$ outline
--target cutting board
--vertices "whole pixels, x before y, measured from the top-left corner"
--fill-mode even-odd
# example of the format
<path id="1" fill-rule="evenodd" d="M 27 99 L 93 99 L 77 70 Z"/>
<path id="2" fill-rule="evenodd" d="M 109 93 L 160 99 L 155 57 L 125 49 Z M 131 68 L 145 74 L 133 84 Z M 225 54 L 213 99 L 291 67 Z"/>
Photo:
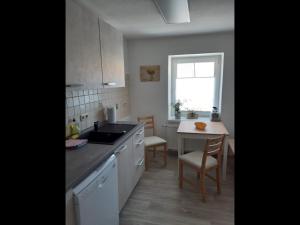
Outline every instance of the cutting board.
<path id="1" fill-rule="evenodd" d="M 85 145 L 86 143 L 87 145 L 87 139 L 68 139 L 67 141 L 66 139 L 65 146 L 66 144 L 66 149 L 73 150 L 77 149 Z"/>

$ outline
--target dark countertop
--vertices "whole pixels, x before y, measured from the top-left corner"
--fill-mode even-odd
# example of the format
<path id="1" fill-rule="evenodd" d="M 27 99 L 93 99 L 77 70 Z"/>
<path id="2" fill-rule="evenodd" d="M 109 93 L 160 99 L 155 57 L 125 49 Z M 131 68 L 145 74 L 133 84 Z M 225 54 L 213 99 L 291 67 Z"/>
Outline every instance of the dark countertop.
<path id="1" fill-rule="evenodd" d="M 133 129 L 119 139 L 116 143 L 112 145 L 96 144 L 89 143 L 86 145 L 76 150 L 66 150 L 66 191 L 74 187 L 78 184 L 84 179 L 98 167 L 107 159 L 113 154 L 115 150 L 131 136 L 139 129 L 144 125 L 143 123 L 131 122 L 117 122 L 117 124 L 132 124 L 137 125 Z"/>

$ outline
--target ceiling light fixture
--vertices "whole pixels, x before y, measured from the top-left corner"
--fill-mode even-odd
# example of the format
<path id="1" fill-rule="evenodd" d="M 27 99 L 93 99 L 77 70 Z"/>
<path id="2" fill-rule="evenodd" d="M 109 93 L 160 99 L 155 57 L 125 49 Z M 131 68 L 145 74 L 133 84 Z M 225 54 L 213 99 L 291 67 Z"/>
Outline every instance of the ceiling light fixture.
<path id="1" fill-rule="evenodd" d="M 190 23 L 190 18 L 189 11 L 188 0 L 153 0 L 153 1 L 158 9 L 164 20 L 167 24 L 175 24 L 186 23 Z"/>

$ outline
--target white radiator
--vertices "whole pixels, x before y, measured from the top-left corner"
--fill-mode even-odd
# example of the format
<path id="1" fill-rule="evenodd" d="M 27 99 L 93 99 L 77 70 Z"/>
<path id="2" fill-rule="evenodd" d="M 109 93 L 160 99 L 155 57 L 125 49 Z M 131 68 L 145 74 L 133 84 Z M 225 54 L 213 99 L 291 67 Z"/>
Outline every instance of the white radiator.
<path id="1" fill-rule="evenodd" d="M 167 141 L 168 147 L 168 149 L 177 151 L 177 131 L 179 124 L 180 123 L 168 123 L 163 126 L 165 129 L 165 136 Z"/>

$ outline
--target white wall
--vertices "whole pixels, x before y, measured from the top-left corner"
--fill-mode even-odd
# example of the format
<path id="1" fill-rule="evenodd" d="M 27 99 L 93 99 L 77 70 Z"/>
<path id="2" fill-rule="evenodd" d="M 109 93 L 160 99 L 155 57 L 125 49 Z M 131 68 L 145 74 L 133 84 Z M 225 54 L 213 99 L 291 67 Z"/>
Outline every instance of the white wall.
<path id="1" fill-rule="evenodd" d="M 168 108 L 168 55 L 179 54 L 190 54 L 216 52 L 224 52 L 224 63 L 222 103 L 222 119 L 231 135 L 234 135 L 234 32 L 227 32 L 225 33 L 218 33 L 212 34 L 171 37 L 147 39 L 128 40 L 127 46 L 128 54 L 129 83 L 130 113 L 133 119 L 138 116 L 147 115 L 154 115 L 156 122 L 157 134 L 165 136 L 163 125 L 167 122 Z M 160 65 L 160 82 L 141 82 L 139 76 L 139 71 L 140 65 Z"/>

